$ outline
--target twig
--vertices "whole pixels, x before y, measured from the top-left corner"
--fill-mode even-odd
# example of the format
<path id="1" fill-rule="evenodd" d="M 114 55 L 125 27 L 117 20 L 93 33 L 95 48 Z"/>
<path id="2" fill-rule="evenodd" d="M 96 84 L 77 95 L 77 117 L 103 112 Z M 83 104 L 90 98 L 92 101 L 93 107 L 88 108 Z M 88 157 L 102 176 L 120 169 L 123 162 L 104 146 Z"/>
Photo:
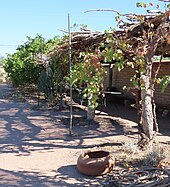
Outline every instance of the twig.
<path id="1" fill-rule="evenodd" d="M 157 186 L 162 187 L 166 187 L 170 186 L 170 173 L 169 171 L 162 168 L 150 167 L 152 168 L 144 168 L 141 170 L 137 170 L 129 172 L 127 170 L 119 171 L 113 171 L 114 175 L 113 173 L 112 178 L 108 179 L 110 180 L 110 184 L 109 185 L 113 184 L 117 186 L 119 183 L 119 186 L 123 186 L 130 187 L 134 186 L 139 187 L 145 187 L 147 184 L 147 187 L 152 187 Z M 168 184 L 165 184 L 166 183 Z"/>
<path id="2" fill-rule="evenodd" d="M 96 11 L 103 11 L 112 12 L 116 13 L 120 15 L 121 14 L 117 11 L 112 9 L 91 9 L 84 12 L 85 13 Z"/>
<path id="3" fill-rule="evenodd" d="M 64 33 L 67 33 L 68 35 L 68 31 L 62 30 L 63 29 L 58 29 L 58 31 L 60 31 Z"/>
<path id="4" fill-rule="evenodd" d="M 122 16 L 137 16 L 137 14 L 133 13 L 121 13 L 116 10 L 112 9 L 90 9 L 84 12 L 85 13 L 97 11 L 101 11 L 112 12 Z"/>

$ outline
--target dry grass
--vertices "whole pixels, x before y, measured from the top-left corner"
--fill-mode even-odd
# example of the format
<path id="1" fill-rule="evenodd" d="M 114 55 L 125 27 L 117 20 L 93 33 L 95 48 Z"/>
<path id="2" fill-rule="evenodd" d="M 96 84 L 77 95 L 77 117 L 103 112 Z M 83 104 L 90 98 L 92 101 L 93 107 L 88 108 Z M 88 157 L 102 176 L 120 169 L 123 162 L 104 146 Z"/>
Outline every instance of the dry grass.
<path id="1" fill-rule="evenodd" d="M 115 156 L 116 160 L 116 165 L 121 168 L 128 169 L 134 169 L 143 167 L 147 166 L 152 167 L 158 166 L 163 160 L 166 160 L 166 156 L 167 154 L 165 148 L 161 148 L 161 144 L 157 144 L 149 147 L 145 150 L 143 151 L 139 149 L 136 142 L 126 142 L 121 145 L 123 146 L 105 146 L 103 149 L 108 151 Z"/>

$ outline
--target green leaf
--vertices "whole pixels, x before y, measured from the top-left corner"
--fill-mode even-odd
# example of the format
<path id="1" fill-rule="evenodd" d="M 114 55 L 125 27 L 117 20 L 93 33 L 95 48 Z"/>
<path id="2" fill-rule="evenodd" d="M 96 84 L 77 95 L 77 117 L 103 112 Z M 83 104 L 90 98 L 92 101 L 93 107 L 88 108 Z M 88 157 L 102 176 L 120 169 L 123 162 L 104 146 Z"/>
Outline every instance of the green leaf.
<path id="1" fill-rule="evenodd" d="M 138 7 L 143 7 L 143 4 L 145 3 L 141 2 L 137 2 L 136 5 Z"/>
<path id="2" fill-rule="evenodd" d="M 122 71 L 120 70 L 124 69 L 125 65 L 125 61 L 121 60 L 119 62 L 115 62 L 117 63 L 115 64 L 118 69 L 118 71 Z"/>
<path id="3" fill-rule="evenodd" d="M 170 75 L 166 75 L 168 76 L 164 76 L 161 82 L 161 92 L 164 92 L 170 82 Z"/>
<path id="4" fill-rule="evenodd" d="M 147 4 L 142 2 L 137 2 L 136 5 L 137 7 L 141 7 L 146 8 L 147 6 Z"/>

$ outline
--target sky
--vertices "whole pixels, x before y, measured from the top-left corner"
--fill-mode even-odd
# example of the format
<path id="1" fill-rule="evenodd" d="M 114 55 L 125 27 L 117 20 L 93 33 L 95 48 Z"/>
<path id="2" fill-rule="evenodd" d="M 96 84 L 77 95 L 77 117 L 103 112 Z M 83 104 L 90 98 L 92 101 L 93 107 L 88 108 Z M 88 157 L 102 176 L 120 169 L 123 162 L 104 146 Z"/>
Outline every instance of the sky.
<path id="1" fill-rule="evenodd" d="M 17 46 L 22 44 L 27 41 L 27 36 L 34 38 L 38 33 L 47 39 L 52 38 L 57 35 L 61 36 L 64 34 L 59 30 L 67 30 L 68 18 L 68 13 L 70 16 L 71 25 L 75 24 L 83 24 L 88 26 L 92 30 L 102 31 L 107 30 L 116 26 L 115 21 L 115 16 L 117 15 L 112 12 L 91 12 L 85 13 L 85 11 L 92 9 L 113 9 L 118 11 L 121 13 L 127 13 L 131 12 L 140 13 L 144 11 L 142 8 L 137 8 L 135 3 L 140 1 L 138 0 L 0 0 L 0 8 L 1 6 L 0 15 L 1 20 L 0 39 L 0 55 L 5 57 L 7 53 L 8 54 L 14 53 Z M 147 1 L 145 0 L 139 0 L 145 2 L 151 2 L 162 5 L 160 6 L 164 8 L 164 3 L 160 1 L 156 0 Z"/>

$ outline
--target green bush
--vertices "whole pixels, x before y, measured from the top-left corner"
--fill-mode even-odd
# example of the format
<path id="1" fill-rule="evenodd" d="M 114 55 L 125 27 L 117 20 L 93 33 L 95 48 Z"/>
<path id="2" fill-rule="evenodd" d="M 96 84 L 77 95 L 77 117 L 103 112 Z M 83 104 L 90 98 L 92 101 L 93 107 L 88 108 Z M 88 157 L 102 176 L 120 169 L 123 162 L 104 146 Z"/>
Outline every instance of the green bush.
<path id="1" fill-rule="evenodd" d="M 34 38 L 27 37 L 28 41 L 26 42 L 22 45 L 18 46 L 16 53 L 12 54 L 13 55 L 8 55 L 6 59 L 5 60 L 4 68 L 7 73 L 13 84 L 17 86 L 21 85 L 30 84 L 37 84 L 40 73 L 42 69 L 42 66 L 37 63 L 37 58 L 38 54 L 45 53 L 47 52 L 48 48 L 47 42 L 45 40 L 42 36 L 38 35 Z"/>

